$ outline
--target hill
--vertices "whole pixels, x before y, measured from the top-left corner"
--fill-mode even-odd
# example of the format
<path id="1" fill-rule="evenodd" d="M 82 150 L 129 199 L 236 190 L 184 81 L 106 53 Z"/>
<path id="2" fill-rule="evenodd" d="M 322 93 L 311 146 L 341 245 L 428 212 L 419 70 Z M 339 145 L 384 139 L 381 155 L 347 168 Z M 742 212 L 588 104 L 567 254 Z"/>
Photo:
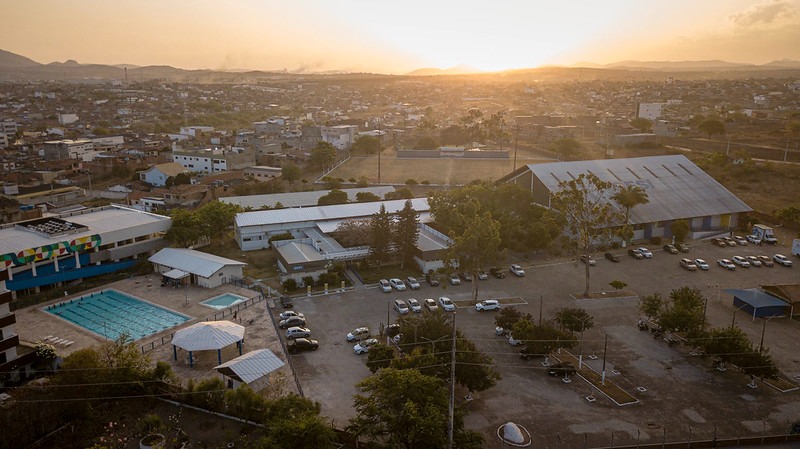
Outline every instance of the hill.
<path id="1" fill-rule="evenodd" d="M 3 50 L 0 50 L 0 68 L 16 68 L 33 67 L 40 66 L 41 64 L 23 56 Z"/>

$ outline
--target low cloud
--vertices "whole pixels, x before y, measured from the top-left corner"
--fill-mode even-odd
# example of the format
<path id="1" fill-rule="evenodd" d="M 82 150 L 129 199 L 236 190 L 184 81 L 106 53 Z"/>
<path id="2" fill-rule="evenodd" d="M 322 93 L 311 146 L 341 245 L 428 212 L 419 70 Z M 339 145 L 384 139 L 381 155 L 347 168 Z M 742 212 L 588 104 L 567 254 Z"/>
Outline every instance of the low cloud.
<path id="1" fill-rule="evenodd" d="M 738 14 L 730 16 L 730 19 L 737 25 L 744 27 L 749 27 L 759 25 L 766 25 L 771 24 L 781 19 L 793 17 L 796 12 L 790 1 L 786 0 L 773 0 L 768 2 L 757 4 Z"/>

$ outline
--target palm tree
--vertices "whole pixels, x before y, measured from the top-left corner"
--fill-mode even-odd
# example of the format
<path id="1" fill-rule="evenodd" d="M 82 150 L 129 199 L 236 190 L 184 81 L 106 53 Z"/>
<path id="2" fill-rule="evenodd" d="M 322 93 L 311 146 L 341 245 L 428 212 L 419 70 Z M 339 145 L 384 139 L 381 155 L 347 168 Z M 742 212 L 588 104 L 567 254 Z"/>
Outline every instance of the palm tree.
<path id="1" fill-rule="evenodd" d="M 611 198 L 625 209 L 625 224 L 629 224 L 630 218 L 630 210 L 637 205 L 649 203 L 649 198 L 647 192 L 642 187 L 630 184 L 632 185 L 623 185 L 619 186 L 618 190 Z"/>

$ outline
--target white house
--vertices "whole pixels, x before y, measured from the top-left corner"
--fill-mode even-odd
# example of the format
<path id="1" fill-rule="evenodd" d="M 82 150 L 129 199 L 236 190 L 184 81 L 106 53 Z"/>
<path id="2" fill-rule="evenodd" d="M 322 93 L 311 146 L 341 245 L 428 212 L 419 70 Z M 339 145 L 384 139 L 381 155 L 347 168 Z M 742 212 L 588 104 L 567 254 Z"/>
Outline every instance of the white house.
<path id="1" fill-rule="evenodd" d="M 195 250 L 179 248 L 165 248 L 148 259 L 154 266 L 155 271 L 161 274 L 167 279 L 183 281 L 188 284 L 192 284 L 207 288 L 214 288 L 233 280 L 239 280 L 243 278 L 243 268 L 246 263 L 233 260 Z"/>
<path id="2" fill-rule="evenodd" d="M 181 164 L 173 162 L 170 163 L 158 164 L 145 171 L 139 173 L 139 179 L 153 186 L 160 187 L 164 187 L 168 178 L 177 176 L 178 174 L 188 172 Z"/>
<path id="3" fill-rule="evenodd" d="M 338 125 L 336 126 L 327 126 L 321 128 L 321 136 L 322 140 L 329 143 L 340 150 L 344 150 L 350 147 L 354 143 L 356 134 L 357 126 L 353 125 Z"/>

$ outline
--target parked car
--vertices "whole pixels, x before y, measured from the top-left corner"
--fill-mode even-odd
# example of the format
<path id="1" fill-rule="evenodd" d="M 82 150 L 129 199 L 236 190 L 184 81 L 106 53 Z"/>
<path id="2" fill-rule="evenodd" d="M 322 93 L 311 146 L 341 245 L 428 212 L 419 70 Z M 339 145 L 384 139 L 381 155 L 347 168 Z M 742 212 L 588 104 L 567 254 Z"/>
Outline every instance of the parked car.
<path id="1" fill-rule="evenodd" d="M 388 280 L 384 279 L 380 279 L 382 280 L 379 280 L 379 288 L 385 293 L 389 293 L 392 291 L 392 287 Z"/>
<path id="2" fill-rule="evenodd" d="M 371 333 L 368 327 L 359 327 L 350 332 L 346 336 L 346 341 L 359 341 L 370 337 Z"/>
<path id="3" fill-rule="evenodd" d="M 456 308 L 455 305 L 450 298 L 446 297 L 439 297 L 438 301 L 441 308 L 446 312 L 455 311 Z"/>
<path id="4" fill-rule="evenodd" d="M 435 301 L 431 298 L 427 298 L 423 301 L 425 306 L 428 310 L 432 312 L 438 309 L 438 307 Z"/>
<path id="5" fill-rule="evenodd" d="M 709 265 L 708 264 L 705 260 L 701 259 L 695 259 L 694 262 L 697 267 L 701 270 L 705 271 L 709 269 Z"/>
<path id="6" fill-rule="evenodd" d="M 302 318 L 304 318 L 304 314 L 299 312 L 293 311 L 284 311 L 279 314 L 280 321 L 288 318 L 292 316 L 298 316 Z"/>
<path id="7" fill-rule="evenodd" d="M 386 334 L 391 338 L 392 338 L 400 334 L 400 325 L 396 323 L 393 323 L 386 327 Z"/>
<path id="8" fill-rule="evenodd" d="M 405 314 L 409 313 L 410 310 L 408 306 L 404 300 L 400 299 L 395 299 L 393 303 L 394 304 L 394 308 L 397 312 L 401 314 Z"/>
<path id="9" fill-rule="evenodd" d="M 769 267 L 773 267 L 774 263 L 772 259 L 765 255 L 761 255 L 757 256 L 764 266 Z"/>
<path id="10" fill-rule="evenodd" d="M 774 262 L 784 266 L 787 267 L 792 267 L 792 261 L 787 257 L 783 255 L 779 254 L 775 254 L 773 257 Z"/>
<path id="11" fill-rule="evenodd" d="M 459 285 L 461 284 L 461 280 L 457 273 L 452 273 L 450 276 L 449 280 L 452 286 L 453 285 Z"/>
<path id="12" fill-rule="evenodd" d="M 621 258 L 619 255 L 613 254 L 609 252 L 606 252 L 604 255 L 605 258 L 610 261 L 616 263 L 620 262 Z"/>
<path id="13" fill-rule="evenodd" d="M 393 278 L 389 280 L 389 282 L 392 288 L 396 289 L 398 291 L 404 291 L 406 290 L 406 286 L 404 282 L 401 279 L 397 278 Z"/>
<path id="14" fill-rule="evenodd" d="M 690 250 L 689 246 L 684 243 L 676 243 L 675 246 L 680 252 L 684 253 L 688 253 Z"/>
<path id="15" fill-rule="evenodd" d="M 287 344 L 288 351 L 292 354 L 305 351 L 314 351 L 318 349 L 319 345 L 318 341 L 313 339 L 305 338 L 298 338 L 293 340 Z"/>
<path id="16" fill-rule="evenodd" d="M 490 270 L 490 274 L 494 276 L 495 278 L 499 279 L 503 279 L 505 278 L 505 274 L 503 270 L 499 268 L 493 267 Z"/>
<path id="17" fill-rule="evenodd" d="M 487 280 L 488 278 L 488 274 L 482 270 L 477 273 L 477 278 L 480 280 Z"/>
<path id="18" fill-rule="evenodd" d="M 629 249 L 628 251 L 628 255 L 637 259 L 641 259 L 640 260 L 644 258 L 644 256 L 640 251 L 639 249 Z"/>
<path id="19" fill-rule="evenodd" d="M 463 272 L 459 273 L 459 275 L 460 278 L 467 282 L 471 282 L 473 281 L 473 277 L 471 273 L 467 272 Z"/>
<path id="20" fill-rule="evenodd" d="M 440 285 L 439 281 L 435 275 L 427 274 L 426 275 L 426 282 L 431 286 L 435 287 Z"/>
<path id="21" fill-rule="evenodd" d="M 690 271 L 694 271 L 697 270 L 697 265 L 691 260 L 687 258 L 684 258 L 680 260 L 680 265 L 684 268 Z"/>
<path id="22" fill-rule="evenodd" d="M 535 357 L 540 357 L 544 355 L 536 353 L 535 354 L 534 350 L 527 346 L 521 350 L 520 353 L 520 358 L 523 360 L 528 360 Z"/>
<path id="23" fill-rule="evenodd" d="M 718 259 L 717 261 L 718 265 L 728 270 L 735 270 L 736 266 L 728 259 Z"/>
<path id="24" fill-rule="evenodd" d="M 412 312 L 419 313 L 422 311 L 422 308 L 419 302 L 419 301 L 414 298 L 411 298 L 407 300 L 408 305 Z"/>
<path id="25" fill-rule="evenodd" d="M 572 375 L 576 373 L 576 369 L 572 363 L 566 362 L 562 362 L 552 365 L 548 369 L 548 374 L 551 376 L 562 376 L 567 377 Z"/>
<path id="26" fill-rule="evenodd" d="M 737 244 L 737 245 L 741 246 L 745 246 L 748 244 L 748 240 L 741 236 L 736 235 L 732 237 Z"/>
<path id="27" fill-rule="evenodd" d="M 722 239 L 728 247 L 734 247 L 738 245 L 736 241 L 733 238 L 729 237 L 722 237 Z"/>
<path id="28" fill-rule="evenodd" d="M 281 296 L 280 298 L 281 304 L 284 309 L 289 309 L 293 307 L 293 303 L 291 298 L 287 296 Z"/>
<path id="29" fill-rule="evenodd" d="M 410 289 L 415 290 L 420 289 L 421 285 L 420 284 L 415 277 L 409 277 L 405 280 L 407 284 Z"/>
<path id="30" fill-rule="evenodd" d="M 648 249 L 644 247 L 639 247 L 638 250 L 642 255 L 645 258 L 649 259 L 653 257 L 653 256 L 652 252 Z"/>
<path id="31" fill-rule="evenodd" d="M 517 264 L 512 264 L 510 267 L 510 271 L 518 277 L 521 277 L 525 276 L 525 272 L 521 266 Z"/>
<path id="32" fill-rule="evenodd" d="M 370 348 L 378 344 L 378 340 L 374 338 L 370 338 L 360 342 L 353 347 L 353 352 L 357 355 L 363 354 L 369 352 Z"/>
<path id="33" fill-rule="evenodd" d="M 509 331 L 499 326 L 496 326 L 495 329 L 495 335 L 500 336 L 507 337 L 509 333 Z"/>
<path id="34" fill-rule="evenodd" d="M 747 235 L 746 238 L 747 241 L 756 245 L 760 244 L 761 241 L 758 235 Z"/>
<path id="35" fill-rule="evenodd" d="M 734 256 L 732 259 L 733 262 L 743 268 L 749 268 L 750 264 L 746 258 L 741 256 Z"/>
<path id="36" fill-rule="evenodd" d="M 295 326 L 306 326 L 306 321 L 304 317 L 295 316 L 291 316 L 286 319 L 279 321 L 279 328 L 286 329 Z"/>
<path id="37" fill-rule="evenodd" d="M 712 244 L 713 244 L 720 247 L 726 247 L 728 246 L 725 240 L 721 238 L 713 238 L 710 240 Z"/>
<path id="38" fill-rule="evenodd" d="M 759 267 L 763 266 L 761 261 L 758 257 L 753 255 L 750 255 L 745 257 L 750 264 L 750 265 L 755 267 Z"/>
<path id="39" fill-rule="evenodd" d="M 520 340 L 518 340 L 514 338 L 512 334 L 509 334 L 508 337 L 508 343 L 513 346 L 517 346 L 521 344 L 523 342 Z"/>
<path id="40" fill-rule="evenodd" d="M 293 327 L 287 328 L 286 337 L 289 340 L 293 340 L 299 338 L 306 338 L 310 337 L 311 333 L 310 329 L 302 327 Z"/>
<path id="41" fill-rule="evenodd" d="M 592 256 L 588 255 L 581 255 L 580 258 L 581 262 L 590 266 L 596 266 L 596 261 Z"/>
<path id="42" fill-rule="evenodd" d="M 500 309 L 500 305 L 498 301 L 493 299 L 487 299 L 477 303 L 475 307 L 477 311 L 485 311 L 498 310 Z"/>
<path id="43" fill-rule="evenodd" d="M 665 251 L 671 254 L 676 254 L 679 252 L 676 246 L 675 246 L 671 244 L 665 244 L 663 247 L 664 251 Z"/>

